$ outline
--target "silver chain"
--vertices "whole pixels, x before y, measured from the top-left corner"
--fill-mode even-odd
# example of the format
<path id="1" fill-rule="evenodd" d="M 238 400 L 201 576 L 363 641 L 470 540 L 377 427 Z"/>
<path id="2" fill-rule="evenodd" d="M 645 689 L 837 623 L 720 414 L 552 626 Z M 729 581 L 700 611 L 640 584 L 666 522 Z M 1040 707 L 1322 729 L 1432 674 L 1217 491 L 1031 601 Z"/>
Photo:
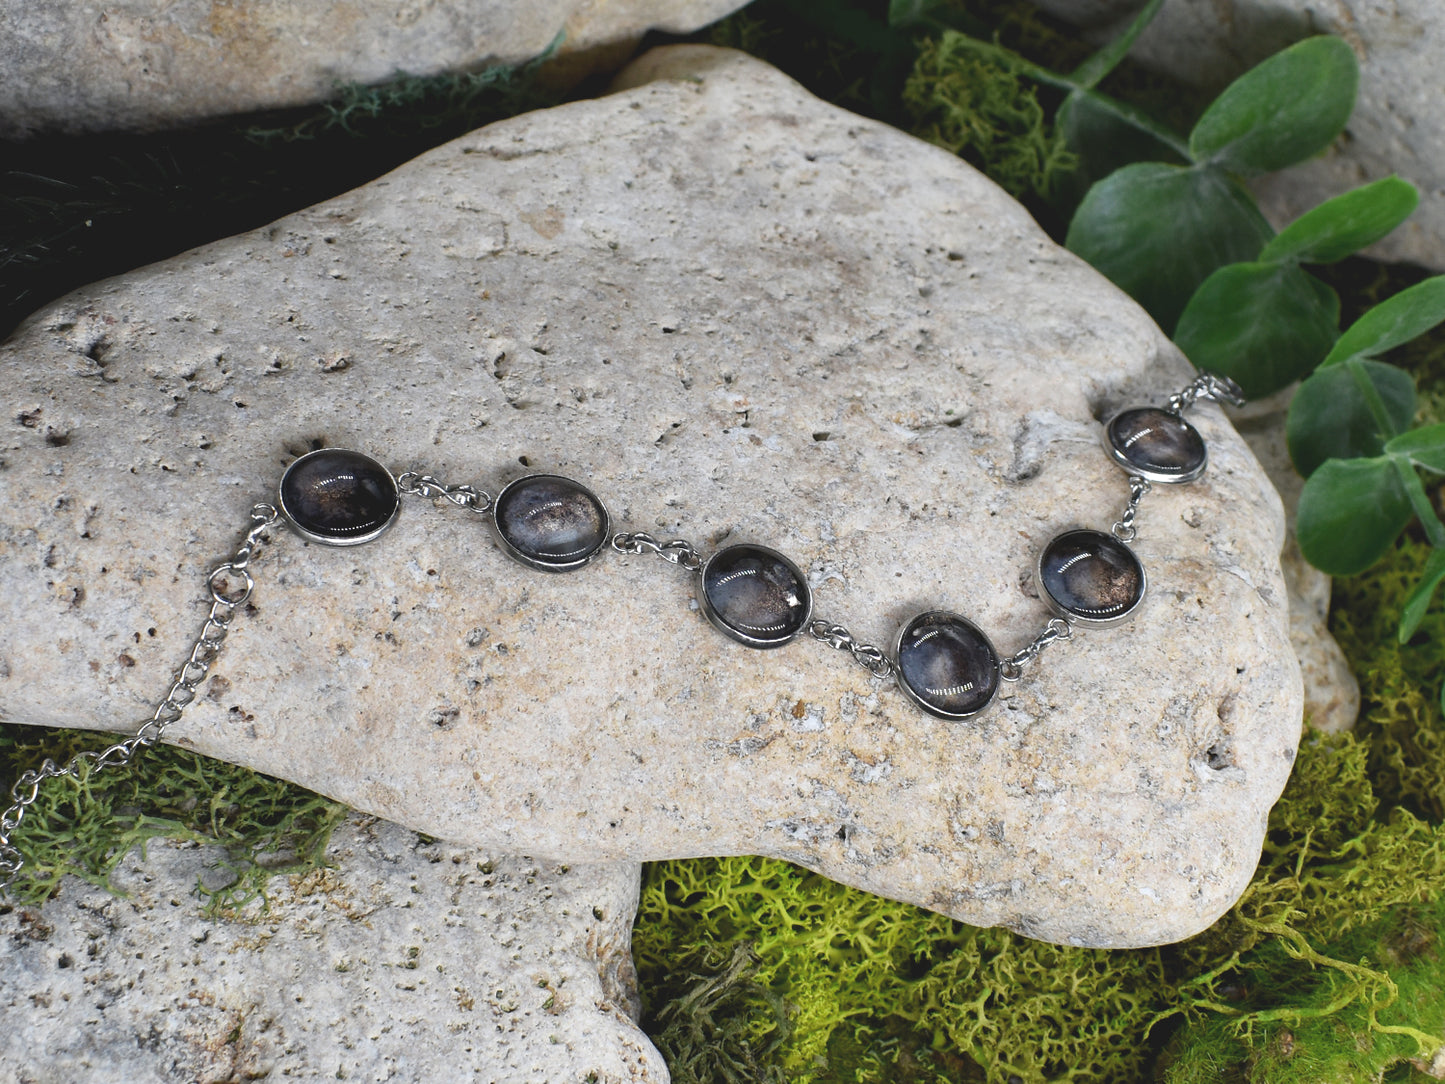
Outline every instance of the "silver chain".
<path id="1" fill-rule="evenodd" d="M 150 719 L 141 724 L 134 735 L 100 750 L 82 750 L 62 765 L 47 757 L 38 768 L 24 772 L 10 789 L 12 804 L 0 816 L 0 895 L 7 891 L 24 865 L 23 855 L 11 842 L 12 833 L 20 826 L 29 807 L 38 799 L 41 785 L 48 779 L 76 776 L 86 763 L 91 774 L 128 765 L 139 751 L 159 742 L 167 728 L 182 716 L 219 653 L 237 609 L 250 599 L 255 583 L 248 566 L 263 538 L 280 516 L 275 506 L 258 503 L 251 510 L 251 524 L 231 559 L 211 570 L 206 579 L 212 605 L 203 627 L 164 698 L 157 705 Z"/>
<path id="2" fill-rule="evenodd" d="M 1054 643 L 1071 639 L 1074 633 L 1072 625 L 1065 618 L 1055 617 L 1049 620 L 1044 629 L 1030 644 L 1005 660 L 1000 665 L 1000 675 L 1003 680 L 1013 682 L 1020 680 L 1024 667 L 1036 660 L 1045 648 Z"/>
<path id="3" fill-rule="evenodd" d="M 458 506 L 480 514 L 488 512 L 493 504 L 491 495 L 470 485 L 449 485 L 429 475 L 408 471 L 397 476 L 397 485 L 400 492 L 429 499 L 444 499 Z"/>
<path id="4" fill-rule="evenodd" d="M 614 535 L 611 541 L 612 548 L 621 553 L 637 555 L 650 553 L 694 573 L 700 572 L 703 562 L 701 555 L 689 542 L 677 538 L 663 543 L 645 532 L 621 532 Z"/>
<path id="5" fill-rule="evenodd" d="M 1202 372 L 1181 391 L 1170 396 L 1168 402 L 1170 410 L 1175 413 L 1181 413 L 1191 407 L 1198 399 L 1203 398 L 1242 407 L 1246 401 L 1243 391 L 1232 379 L 1208 372 Z"/>
<path id="6" fill-rule="evenodd" d="M 883 651 L 875 646 L 857 641 L 844 626 L 816 619 L 809 623 L 808 631 L 813 638 L 837 649 L 849 651 L 857 662 L 878 677 L 889 677 L 895 673 L 895 664 Z"/>
<path id="7" fill-rule="evenodd" d="M 1132 542 L 1137 536 L 1135 522 L 1139 506 L 1144 496 L 1150 492 L 1151 486 L 1148 480 L 1138 476 L 1129 475 L 1130 498 L 1120 519 L 1114 523 L 1111 529 L 1114 536 L 1121 542 Z"/>

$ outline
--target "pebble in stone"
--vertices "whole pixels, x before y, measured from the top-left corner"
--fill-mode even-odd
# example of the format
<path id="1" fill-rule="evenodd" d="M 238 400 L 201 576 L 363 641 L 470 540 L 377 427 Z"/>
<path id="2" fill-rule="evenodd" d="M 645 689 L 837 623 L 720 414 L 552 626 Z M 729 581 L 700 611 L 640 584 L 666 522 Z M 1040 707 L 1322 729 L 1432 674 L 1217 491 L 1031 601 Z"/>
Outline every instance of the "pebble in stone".
<path id="1" fill-rule="evenodd" d="M 1115 416 L 1106 427 L 1107 444 L 1116 460 L 1127 469 L 1151 481 L 1173 483 L 1193 481 L 1203 473 L 1207 462 L 1205 445 L 1197 430 L 1177 413 L 1154 407 L 1128 409 Z"/>
<path id="2" fill-rule="evenodd" d="M 265 3 L 220 3 L 210 0 L 0 0 L 0 139 L 56 130 L 69 132 L 173 126 L 217 116 L 319 102 L 335 96 L 340 85 L 377 83 L 396 77 L 478 72 L 491 65 L 517 65 L 547 53 L 550 76 L 574 79 L 620 66 L 649 29 L 688 35 L 742 6 L 738 0 L 435 0 L 393 4 L 359 3 L 354 0 L 269 0 Z"/>
<path id="3" fill-rule="evenodd" d="M 1111 535 L 1099 531 L 1082 529 L 1063 533 L 1050 541 L 1040 556 L 1038 574 L 1040 585 L 1058 613 L 1086 627 L 1106 627 L 1128 620 L 1143 599 L 1146 588 L 1146 577 L 1142 564 L 1130 548 Z"/>
<path id="4" fill-rule="evenodd" d="M 913 618 L 899 633 L 896 653 L 901 687 L 913 700 L 930 713 L 946 719 L 961 719 L 974 715 L 988 705 L 997 691 L 1000 679 L 999 658 L 993 646 L 977 626 L 958 615 L 942 611 L 931 611 Z"/>
<path id="5" fill-rule="evenodd" d="M 396 483 L 388 471 L 377 461 L 360 453 L 337 449 L 319 449 L 298 459 L 284 474 L 279 488 L 279 507 L 296 531 L 309 540 L 340 546 L 357 545 L 374 540 L 395 520 L 400 502 Z"/>
<path id="6" fill-rule="evenodd" d="M 1037 553 L 1064 524 L 1100 522 L 1119 508 L 1121 473 L 1102 447 L 1102 407 L 1162 402 L 1192 371 L 1144 312 L 1049 239 L 1022 208 L 954 155 L 819 101 L 767 65 L 735 53 L 692 47 L 653 51 L 631 71 L 636 89 L 524 115 L 466 135 L 368 185 L 270 226 L 82 290 L 33 315 L 0 351 L 0 581 L 0 718 L 100 728 L 147 715 L 189 647 L 209 568 L 294 455 L 314 445 L 361 448 L 441 477 L 498 479 L 525 455 L 531 469 L 586 479 L 622 527 L 718 549 L 735 537 L 778 548 L 807 570 L 816 608 L 865 644 L 886 644 L 910 616 L 938 608 L 969 615 L 1007 653 L 1029 642 L 1049 615 L 1031 584 Z M 1143 945 L 1186 937 L 1217 919 L 1248 884 L 1300 733 L 1300 687 L 1278 562 L 1283 513 L 1263 473 L 1215 404 L 1190 410 L 1212 466 L 1194 486 L 1163 487 L 1142 506 L 1138 552 L 1167 606 L 1146 600 L 1128 629 L 1076 638 L 962 727 L 933 718 L 844 653 L 806 639 L 759 657 L 681 606 L 677 570 L 645 555 L 609 554 L 582 582 L 507 562 L 472 518 L 412 501 L 385 538 L 360 552 L 301 545 L 281 531 L 252 564 L 256 589 L 198 695 L 166 740 L 279 775 L 435 837 L 572 862 L 764 853 L 966 921 L 1084 945 Z"/>
<path id="7" fill-rule="evenodd" d="M 334 832 L 326 868 L 269 881 L 267 903 L 255 901 L 237 914 L 207 918 L 193 887 L 223 885 L 225 854 L 219 847 L 161 841 L 123 857 L 111 877 L 120 896 L 69 877 L 43 905 L 0 908 L 0 1081 L 4 1084 L 175 1084 L 185 1082 L 331 1080 L 442 1084 L 460 1081 L 506 1084 L 668 1084 L 664 1061 L 635 1021 L 640 1013 L 629 943 L 641 872 L 636 864 L 566 866 L 522 857 L 501 857 L 428 839 L 385 822 L 355 816 Z"/>
<path id="8" fill-rule="evenodd" d="M 811 615 L 811 593 L 804 577 L 796 565 L 777 551 L 759 545 L 736 545 L 719 551 L 703 566 L 698 585 L 698 599 L 706 615 L 713 624 L 735 640 L 756 648 L 772 648 L 788 643 L 806 626 Z"/>
<path id="9" fill-rule="evenodd" d="M 501 491 L 495 502 L 494 523 L 506 550 L 521 563 L 544 571 L 563 572 L 579 568 L 598 557 L 607 541 L 610 519 L 600 499 L 586 487 L 570 479 L 554 475 L 535 475 L 513 481 Z"/>

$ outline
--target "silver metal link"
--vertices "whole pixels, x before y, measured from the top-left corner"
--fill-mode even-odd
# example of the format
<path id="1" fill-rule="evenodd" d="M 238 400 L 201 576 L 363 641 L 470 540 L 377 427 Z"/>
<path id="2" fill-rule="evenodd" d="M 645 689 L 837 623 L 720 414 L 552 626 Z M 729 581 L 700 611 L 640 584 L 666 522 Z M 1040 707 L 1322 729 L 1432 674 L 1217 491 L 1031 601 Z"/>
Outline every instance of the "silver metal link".
<path id="1" fill-rule="evenodd" d="M 449 485 L 429 475 L 408 471 L 396 477 L 400 493 L 431 499 L 444 499 L 455 505 L 479 514 L 486 514 L 491 508 L 493 499 L 491 495 L 470 485 Z"/>
<path id="2" fill-rule="evenodd" d="M 880 648 L 857 641 L 844 626 L 815 618 L 809 624 L 808 631 L 813 638 L 840 650 L 847 650 L 858 663 L 878 677 L 890 677 L 896 673 L 896 665 Z"/>
<path id="3" fill-rule="evenodd" d="M 1120 519 L 1114 523 L 1111 529 L 1114 536 L 1121 542 L 1132 542 L 1137 536 L 1135 521 L 1138 509 L 1143 497 L 1152 490 L 1148 480 L 1132 474 L 1129 478 L 1130 490 L 1130 498 Z"/>
<path id="4" fill-rule="evenodd" d="M 1055 617 L 1049 620 L 1044 629 L 1031 643 L 1007 659 L 1003 660 L 1000 665 L 1000 675 L 1003 680 L 1016 683 L 1021 677 L 1025 667 L 1036 660 L 1045 648 L 1054 643 L 1071 639 L 1074 633 L 1072 625 L 1065 618 Z"/>
<path id="5" fill-rule="evenodd" d="M 1201 371 L 1189 385 L 1169 397 L 1168 404 L 1171 411 L 1181 413 L 1191 407 L 1198 399 L 1203 398 L 1242 407 L 1246 401 L 1243 391 L 1232 379 L 1212 373 Z"/>
<path id="6" fill-rule="evenodd" d="M 206 581 L 211 597 L 211 608 L 201 631 L 163 699 L 157 705 L 150 719 L 141 724 L 134 735 L 100 750 L 82 750 L 62 765 L 47 757 L 39 767 L 23 773 L 9 791 L 12 803 L 0 816 L 0 895 L 7 891 L 24 865 L 24 857 L 11 841 L 12 833 L 20 826 L 29 807 L 38 799 L 41 785 L 47 780 L 76 776 L 85 764 L 92 773 L 128 765 L 138 752 L 155 744 L 193 701 L 225 639 L 237 608 L 249 600 L 255 584 L 247 566 L 270 528 L 277 522 L 280 513 L 270 504 L 256 504 L 251 511 L 251 525 L 231 559 L 209 572 Z"/>
<path id="7" fill-rule="evenodd" d="M 611 540 L 611 547 L 619 553 L 636 555 L 651 553 L 690 572 L 699 573 L 704 563 L 700 553 L 688 541 L 677 539 L 661 542 L 645 532 L 618 532 Z"/>

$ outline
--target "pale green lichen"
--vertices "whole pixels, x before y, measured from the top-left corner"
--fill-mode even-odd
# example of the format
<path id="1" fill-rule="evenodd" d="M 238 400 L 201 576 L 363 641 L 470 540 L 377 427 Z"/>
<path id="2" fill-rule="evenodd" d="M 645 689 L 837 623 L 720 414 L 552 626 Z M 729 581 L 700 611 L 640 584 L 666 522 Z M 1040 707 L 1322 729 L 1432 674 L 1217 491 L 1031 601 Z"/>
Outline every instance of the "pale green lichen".
<path id="1" fill-rule="evenodd" d="M 189 840 L 220 845 L 217 861 L 225 876 L 206 878 L 210 886 L 196 885 L 211 912 L 239 909 L 264 894 L 266 882 L 279 873 L 302 872 L 321 864 L 332 830 L 347 815 L 347 808 L 293 785 L 169 746 L 158 746 L 140 753 L 130 766 L 97 773 L 83 769 L 77 777 L 46 782 L 14 837 L 28 863 L 10 894 L 17 903 L 39 903 L 52 894 L 66 873 L 111 889 L 110 876 L 126 853 L 157 838 Z M 82 731 L 55 731 L 4 724 L 0 729 L 0 775 L 10 780 L 49 757 L 62 763 L 79 750 L 103 748 L 108 736 Z"/>

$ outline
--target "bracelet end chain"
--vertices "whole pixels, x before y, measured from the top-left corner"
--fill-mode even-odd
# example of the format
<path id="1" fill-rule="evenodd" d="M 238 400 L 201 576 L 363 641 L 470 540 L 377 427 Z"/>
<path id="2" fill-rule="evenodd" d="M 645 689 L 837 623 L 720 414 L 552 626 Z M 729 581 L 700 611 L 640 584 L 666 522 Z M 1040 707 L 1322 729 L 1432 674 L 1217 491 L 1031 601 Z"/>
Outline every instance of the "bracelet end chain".
<path id="1" fill-rule="evenodd" d="M 24 771 L 10 789 L 11 805 L 0 814 L 0 896 L 5 894 L 25 865 L 24 854 L 12 843 L 12 835 L 23 821 L 27 810 L 38 800 L 41 786 L 48 779 L 74 777 L 85 763 L 92 773 L 129 765 L 139 750 L 151 747 L 161 739 L 167 727 L 179 719 L 187 706 L 196 699 L 196 690 L 204 680 L 227 635 L 237 607 L 249 600 L 255 582 L 247 566 L 272 526 L 279 520 L 279 511 L 270 504 L 256 504 L 251 511 L 251 525 L 230 559 L 209 572 L 205 581 L 211 596 L 210 613 L 187 658 L 175 675 L 172 685 L 149 719 L 139 725 L 136 733 L 102 749 L 80 750 L 62 765 L 47 756 L 39 767 Z M 233 578 L 240 578 L 243 587 L 228 586 Z"/>

